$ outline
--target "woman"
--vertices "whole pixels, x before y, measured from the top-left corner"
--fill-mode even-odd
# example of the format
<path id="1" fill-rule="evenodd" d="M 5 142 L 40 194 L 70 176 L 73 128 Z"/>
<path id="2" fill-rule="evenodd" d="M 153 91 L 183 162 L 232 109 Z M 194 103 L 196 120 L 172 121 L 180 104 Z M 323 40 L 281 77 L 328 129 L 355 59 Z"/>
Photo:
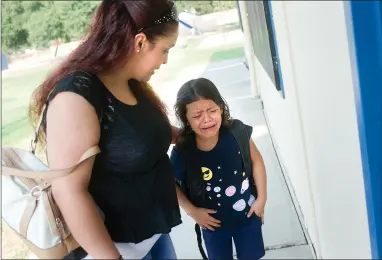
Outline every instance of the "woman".
<path id="1" fill-rule="evenodd" d="M 175 259 L 176 255 L 169 234 L 172 228 L 181 223 L 180 212 L 177 200 L 172 169 L 167 153 L 168 148 L 177 129 L 170 126 L 164 105 L 146 83 L 161 65 L 167 63 L 168 52 L 175 45 L 178 35 L 178 17 L 173 3 L 169 0 L 104 0 L 97 10 L 89 33 L 81 44 L 60 67 L 53 72 L 34 93 L 30 109 L 31 118 L 35 123 L 47 100 L 49 105 L 44 116 L 44 130 L 39 140 L 46 141 L 50 169 L 60 169 L 74 165 L 87 149 L 98 144 L 102 153 L 96 157 L 83 163 L 72 175 L 56 180 L 52 185 L 53 195 L 73 236 L 90 257 L 106 259 L 134 258 Z M 74 252 L 70 256 L 78 257 Z"/>

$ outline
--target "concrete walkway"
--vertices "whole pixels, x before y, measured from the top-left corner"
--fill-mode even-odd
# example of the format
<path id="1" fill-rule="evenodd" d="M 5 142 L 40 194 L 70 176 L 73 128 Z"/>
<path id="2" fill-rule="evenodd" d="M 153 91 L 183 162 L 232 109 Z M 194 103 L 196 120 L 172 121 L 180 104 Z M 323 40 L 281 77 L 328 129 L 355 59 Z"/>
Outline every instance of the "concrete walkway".
<path id="1" fill-rule="evenodd" d="M 267 251 L 265 259 L 285 258 L 296 259 L 313 259 L 313 255 L 308 245 L 293 203 L 284 179 L 266 124 L 262 110 L 262 101 L 254 99 L 250 97 L 250 83 L 248 71 L 244 65 L 242 59 L 236 59 L 208 65 L 204 72 L 200 73 L 200 69 L 189 73 L 187 78 L 181 77 L 186 80 L 199 76 L 208 78 L 215 83 L 228 103 L 233 117 L 237 118 L 254 127 L 252 138 L 258 147 L 263 156 L 266 165 L 268 180 L 268 200 L 265 213 L 265 222 L 263 226 L 263 232 L 264 240 Z M 183 224 L 175 228 L 171 234 L 177 253 L 179 259 L 202 259 L 197 246 L 196 235 L 194 231 L 194 221 L 182 212 L 183 216 Z M 169 86 L 161 89 L 159 93 L 171 109 L 175 101 L 176 93 L 183 82 L 177 81 L 176 85 Z"/>

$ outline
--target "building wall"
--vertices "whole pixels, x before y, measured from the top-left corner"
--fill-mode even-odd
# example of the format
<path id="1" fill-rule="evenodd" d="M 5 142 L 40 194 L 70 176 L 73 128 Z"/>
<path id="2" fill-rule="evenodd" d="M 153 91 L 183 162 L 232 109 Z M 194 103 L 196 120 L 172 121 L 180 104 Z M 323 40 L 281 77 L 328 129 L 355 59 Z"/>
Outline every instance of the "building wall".
<path id="1" fill-rule="evenodd" d="M 319 258 L 370 258 L 371 254 L 363 180 L 351 70 L 343 2 L 337 1 L 272 1 L 272 12 L 284 89 L 285 100 L 280 94 L 259 60 L 255 56 L 255 70 L 257 85 L 264 103 L 264 109 L 273 139 L 285 173 L 295 194 L 302 213 L 303 221 Z"/>

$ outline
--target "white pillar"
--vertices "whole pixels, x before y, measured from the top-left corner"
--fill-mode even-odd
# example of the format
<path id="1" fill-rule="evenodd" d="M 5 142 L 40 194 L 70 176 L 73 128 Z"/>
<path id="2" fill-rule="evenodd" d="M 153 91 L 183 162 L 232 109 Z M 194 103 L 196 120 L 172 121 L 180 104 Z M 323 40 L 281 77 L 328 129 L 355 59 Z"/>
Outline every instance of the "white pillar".
<path id="1" fill-rule="evenodd" d="M 251 93 L 253 98 L 260 98 L 260 93 L 259 88 L 257 83 L 255 65 L 254 56 L 254 52 L 250 27 L 246 5 L 246 1 L 241 0 L 241 1 L 238 0 L 244 34 L 244 49 L 250 76 L 251 88 Z"/>

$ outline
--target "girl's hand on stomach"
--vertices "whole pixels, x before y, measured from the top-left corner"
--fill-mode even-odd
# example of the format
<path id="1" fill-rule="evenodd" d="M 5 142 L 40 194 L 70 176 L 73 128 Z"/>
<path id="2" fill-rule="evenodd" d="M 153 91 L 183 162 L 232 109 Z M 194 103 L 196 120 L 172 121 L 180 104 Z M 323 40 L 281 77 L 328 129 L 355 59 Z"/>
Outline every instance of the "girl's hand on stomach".
<path id="1" fill-rule="evenodd" d="M 221 221 L 218 220 L 211 216 L 209 215 L 217 212 L 214 210 L 202 208 L 195 208 L 194 210 L 189 213 L 189 214 L 202 228 L 206 228 L 212 231 L 216 230 L 213 228 L 216 227 L 220 227 L 220 225 Z"/>

